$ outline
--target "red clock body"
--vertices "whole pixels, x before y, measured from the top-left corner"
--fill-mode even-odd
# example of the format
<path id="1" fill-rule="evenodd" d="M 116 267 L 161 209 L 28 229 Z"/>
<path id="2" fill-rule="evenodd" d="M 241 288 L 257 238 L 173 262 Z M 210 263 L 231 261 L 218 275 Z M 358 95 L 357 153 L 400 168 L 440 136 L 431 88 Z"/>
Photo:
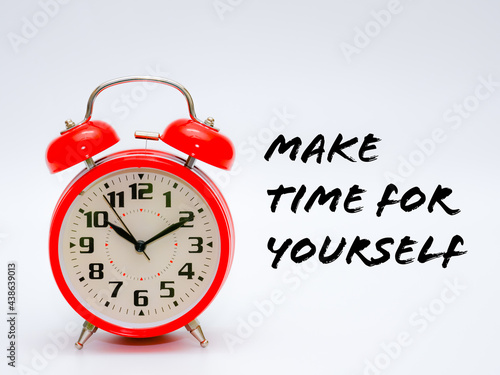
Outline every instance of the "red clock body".
<path id="1" fill-rule="evenodd" d="M 131 337 L 150 337 L 165 334 L 188 324 L 201 314 L 218 293 L 229 272 L 234 250 L 234 230 L 230 212 L 221 192 L 209 178 L 197 168 L 187 168 L 184 160 L 164 152 L 140 149 L 115 153 L 96 162 L 94 167 L 79 174 L 67 187 L 56 206 L 51 223 L 49 246 L 51 267 L 58 286 L 69 305 L 89 323 L 114 334 Z"/>

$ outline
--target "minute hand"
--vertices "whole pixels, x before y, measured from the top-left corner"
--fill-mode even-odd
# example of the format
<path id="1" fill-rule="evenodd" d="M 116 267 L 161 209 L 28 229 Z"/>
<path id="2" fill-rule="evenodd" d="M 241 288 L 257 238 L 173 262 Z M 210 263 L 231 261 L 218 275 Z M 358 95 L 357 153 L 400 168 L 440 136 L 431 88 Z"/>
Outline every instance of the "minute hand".
<path id="1" fill-rule="evenodd" d="M 171 225 L 166 228 L 151 238 L 144 242 L 144 246 L 170 233 L 184 225 L 185 221 L 186 222 L 190 220 L 187 218 L 181 218 L 178 222 Z"/>

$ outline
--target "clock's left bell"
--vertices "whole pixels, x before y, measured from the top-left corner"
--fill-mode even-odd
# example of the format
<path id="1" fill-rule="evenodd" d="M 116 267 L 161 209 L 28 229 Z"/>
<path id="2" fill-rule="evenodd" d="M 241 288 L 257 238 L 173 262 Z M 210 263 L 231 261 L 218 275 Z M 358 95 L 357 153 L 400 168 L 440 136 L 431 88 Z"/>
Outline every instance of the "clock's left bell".
<path id="1" fill-rule="evenodd" d="M 119 141 L 119 137 L 110 125 L 102 121 L 94 120 L 89 120 L 78 125 L 74 125 L 73 121 L 69 120 L 65 122 L 68 128 L 62 132 L 60 136 L 50 143 L 47 149 L 46 156 L 46 162 L 51 173 L 59 172 L 77 164 L 81 162 L 87 162 L 88 167 L 93 156 L 107 149 L 115 144 Z"/>

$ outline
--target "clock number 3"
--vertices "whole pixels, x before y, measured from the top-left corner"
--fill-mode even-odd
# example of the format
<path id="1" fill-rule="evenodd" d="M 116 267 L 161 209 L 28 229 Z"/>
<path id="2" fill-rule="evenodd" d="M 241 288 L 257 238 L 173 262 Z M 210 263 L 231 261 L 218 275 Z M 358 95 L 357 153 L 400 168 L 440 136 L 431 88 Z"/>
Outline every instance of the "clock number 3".
<path id="1" fill-rule="evenodd" d="M 201 253 L 203 250 L 203 241 L 202 237 L 188 237 L 189 240 L 196 240 L 196 242 L 191 244 L 191 246 L 196 248 L 196 250 L 190 251 L 188 252 L 191 253 Z"/>

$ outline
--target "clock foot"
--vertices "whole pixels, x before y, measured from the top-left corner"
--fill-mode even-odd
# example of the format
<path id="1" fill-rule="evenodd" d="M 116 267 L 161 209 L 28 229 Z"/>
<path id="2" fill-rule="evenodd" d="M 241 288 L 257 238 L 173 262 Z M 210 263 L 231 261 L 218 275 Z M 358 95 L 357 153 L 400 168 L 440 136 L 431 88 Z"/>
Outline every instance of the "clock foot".
<path id="1" fill-rule="evenodd" d="M 208 345 L 208 341 L 205 337 L 200 325 L 197 319 L 196 319 L 191 322 L 184 327 L 199 341 L 201 346 L 204 348 Z"/>
<path id="2" fill-rule="evenodd" d="M 77 342 L 75 344 L 76 349 L 81 350 L 88 339 L 97 331 L 97 327 L 86 321 L 83 324 L 83 328 L 79 338 Z"/>

